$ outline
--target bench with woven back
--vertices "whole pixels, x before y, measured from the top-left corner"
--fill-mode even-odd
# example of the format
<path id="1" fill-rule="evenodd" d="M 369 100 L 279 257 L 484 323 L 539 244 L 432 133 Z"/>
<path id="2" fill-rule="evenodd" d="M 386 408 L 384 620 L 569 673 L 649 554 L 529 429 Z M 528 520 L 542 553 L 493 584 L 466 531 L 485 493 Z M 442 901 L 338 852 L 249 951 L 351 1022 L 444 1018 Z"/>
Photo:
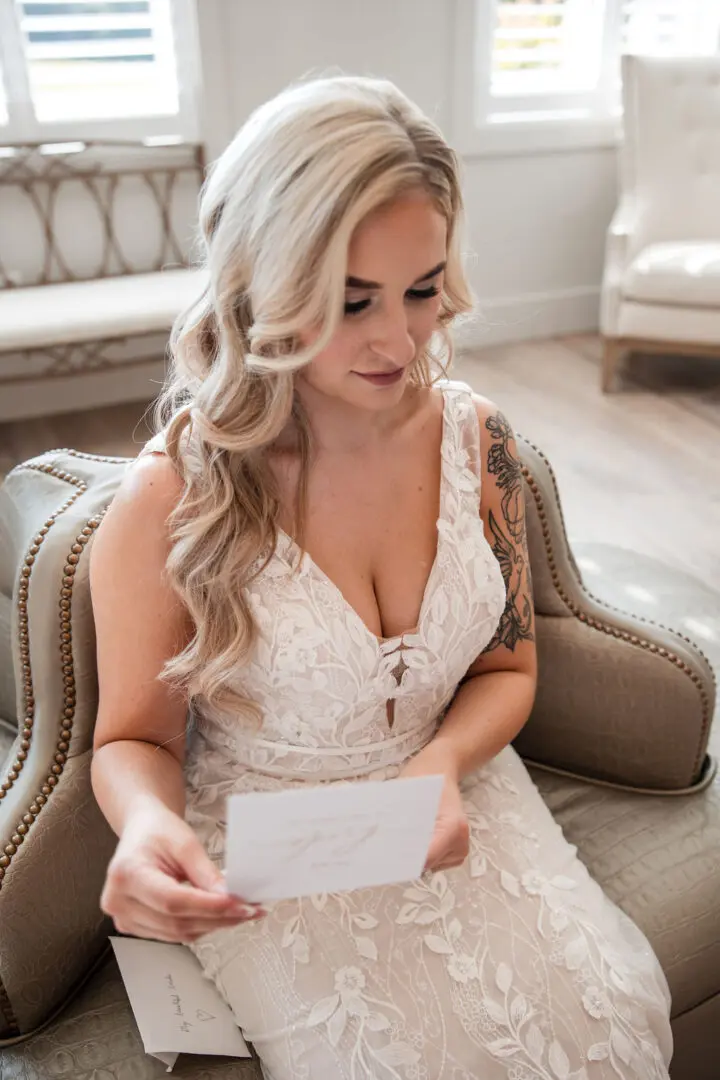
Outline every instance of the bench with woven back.
<path id="1" fill-rule="evenodd" d="M 176 315 L 200 294 L 200 272 L 191 266 L 197 211 L 197 198 L 204 171 L 203 149 L 199 144 L 85 141 L 53 144 L 30 143 L 0 146 L 0 421 L 142 397 L 154 393 L 151 379 L 161 368 L 169 330 Z"/>

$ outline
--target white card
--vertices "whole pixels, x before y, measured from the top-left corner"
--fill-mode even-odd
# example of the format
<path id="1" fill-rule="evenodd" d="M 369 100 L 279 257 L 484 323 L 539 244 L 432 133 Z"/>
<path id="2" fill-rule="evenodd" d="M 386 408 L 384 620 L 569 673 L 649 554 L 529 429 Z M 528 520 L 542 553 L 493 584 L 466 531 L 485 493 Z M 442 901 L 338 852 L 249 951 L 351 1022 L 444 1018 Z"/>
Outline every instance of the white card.
<path id="1" fill-rule="evenodd" d="M 211 981 L 206 978 L 198 961 L 185 945 L 111 936 L 111 941 L 146 1052 L 162 1061 L 170 1072 L 179 1054 L 185 1053 L 250 1057 L 249 1051 L 231 1011 Z"/>
<path id="2" fill-rule="evenodd" d="M 226 847 L 226 884 L 229 891 L 251 902 L 263 902 L 414 880 L 422 874 L 434 828 L 443 784 L 443 776 L 426 776 L 382 781 L 365 781 L 290 789 L 278 792 L 231 795 L 228 800 L 228 829 Z"/>

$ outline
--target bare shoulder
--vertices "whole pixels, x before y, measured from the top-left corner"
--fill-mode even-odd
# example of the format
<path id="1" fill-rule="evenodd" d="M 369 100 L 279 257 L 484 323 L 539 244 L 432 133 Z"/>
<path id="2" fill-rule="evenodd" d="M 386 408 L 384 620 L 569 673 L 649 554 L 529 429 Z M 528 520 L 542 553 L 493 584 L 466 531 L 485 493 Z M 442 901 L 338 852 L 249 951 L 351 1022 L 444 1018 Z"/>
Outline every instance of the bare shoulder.
<path id="1" fill-rule="evenodd" d="M 482 475 L 481 490 L 482 513 L 484 517 L 499 499 L 506 505 L 509 500 L 518 501 L 522 485 L 522 467 L 513 428 L 503 411 L 495 402 L 481 395 L 473 393 L 473 400 L 479 423 L 479 439 Z"/>
<path id="2" fill-rule="evenodd" d="M 168 560 L 173 545 L 168 520 L 182 494 L 183 484 L 168 457 L 155 454 L 142 457 L 131 464 L 95 535 L 90 554 L 89 576 L 93 613 L 97 633 L 99 665 L 106 686 L 115 655 L 122 651 L 128 671 L 136 671 L 138 688 L 144 684 L 147 665 L 153 667 L 153 679 L 166 660 L 186 644 L 190 630 L 190 621 L 186 608 L 166 574 Z"/>
<path id="3" fill-rule="evenodd" d="M 514 440 L 514 434 L 508 418 L 496 403 L 480 394 L 473 392 L 472 396 L 481 431 L 481 443 L 487 441 L 487 433 L 493 438 L 500 437 L 501 433 L 503 437 Z"/>
<path id="4" fill-rule="evenodd" d="M 136 514 L 149 515 L 150 520 L 164 520 L 176 506 L 184 490 L 184 482 L 171 461 L 165 454 L 151 453 L 140 457 L 130 465 L 110 507 Z"/>
<path id="5" fill-rule="evenodd" d="M 135 740 L 163 746 L 183 763 L 186 700 L 160 678 L 167 662 L 184 648 L 192 636 L 192 621 L 183 600 L 166 573 L 172 542 L 167 521 L 182 493 L 183 485 L 170 460 L 162 454 L 142 456 L 129 466 L 122 482 L 97 531 L 90 554 L 90 585 L 93 617 L 97 641 L 97 663 L 100 692 L 98 719 L 94 735 L 94 750 L 114 740 Z"/>
<path id="6" fill-rule="evenodd" d="M 121 553 L 129 560 L 141 551 L 148 560 L 155 553 L 164 559 L 168 550 L 168 519 L 180 500 L 184 487 L 184 482 L 167 456 L 153 453 L 140 457 L 130 465 L 97 531 L 91 557 L 91 574 L 93 563 L 97 567 L 108 556 L 114 559 Z"/>
<path id="7" fill-rule="evenodd" d="M 492 466 L 493 458 L 504 457 L 517 458 L 517 450 L 513 428 L 503 410 L 492 400 L 472 390 L 467 384 L 462 383 L 463 389 L 470 390 L 479 425 L 479 450 L 482 461 L 483 476 L 495 471 Z M 431 401 L 426 406 L 426 410 L 441 413 L 443 408 L 444 391 L 430 391 Z"/>

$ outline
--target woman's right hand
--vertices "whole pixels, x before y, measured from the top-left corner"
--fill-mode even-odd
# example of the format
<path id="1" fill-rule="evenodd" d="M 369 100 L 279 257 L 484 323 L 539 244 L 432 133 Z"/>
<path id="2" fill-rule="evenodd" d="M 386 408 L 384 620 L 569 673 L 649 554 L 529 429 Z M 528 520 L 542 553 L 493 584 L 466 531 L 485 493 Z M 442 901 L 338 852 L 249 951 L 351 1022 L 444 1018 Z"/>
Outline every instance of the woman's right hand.
<path id="1" fill-rule="evenodd" d="M 123 933 L 168 942 L 188 943 L 212 931 L 265 915 L 263 908 L 245 902 L 227 892 L 222 874 L 216 869 L 189 825 L 170 809 L 156 803 L 151 806 L 145 806 L 129 818 L 109 865 L 100 903 L 101 909 L 113 918 L 117 930 Z"/>

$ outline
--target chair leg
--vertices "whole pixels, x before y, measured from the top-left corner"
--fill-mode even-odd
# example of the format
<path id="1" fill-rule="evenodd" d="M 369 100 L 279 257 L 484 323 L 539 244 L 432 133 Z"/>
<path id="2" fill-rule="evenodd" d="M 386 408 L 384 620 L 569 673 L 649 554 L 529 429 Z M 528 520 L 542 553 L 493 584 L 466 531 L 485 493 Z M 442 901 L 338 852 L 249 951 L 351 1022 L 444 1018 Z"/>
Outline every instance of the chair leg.
<path id="1" fill-rule="evenodd" d="M 611 391 L 613 382 L 613 378 L 618 365 L 626 350 L 622 343 L 616 339 L 604 338 L 603 343 L 602 371 L 601 384 L 602 392 L 607 393 Z"/>

